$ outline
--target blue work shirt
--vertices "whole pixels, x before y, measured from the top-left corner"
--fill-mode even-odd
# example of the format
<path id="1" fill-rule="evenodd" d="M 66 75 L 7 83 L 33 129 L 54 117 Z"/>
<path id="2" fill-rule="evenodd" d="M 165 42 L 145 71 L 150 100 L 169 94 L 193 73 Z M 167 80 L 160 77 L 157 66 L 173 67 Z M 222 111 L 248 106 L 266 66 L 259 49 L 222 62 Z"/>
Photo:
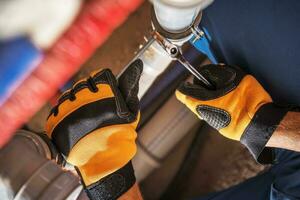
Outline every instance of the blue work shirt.
<path id="1" fill-rule="evenodd" d="M 275 102 L 300 105 L 300 7 L 300 0 L 215 0 L 214 3 L 204 10 L 201 25 L 208 33 L 211 39 L 210 43 L 213 52 L 218 61 L 228 64 L 240 66 L 247 72 L 252 74 L 259 81 L 272 97 Z"/>

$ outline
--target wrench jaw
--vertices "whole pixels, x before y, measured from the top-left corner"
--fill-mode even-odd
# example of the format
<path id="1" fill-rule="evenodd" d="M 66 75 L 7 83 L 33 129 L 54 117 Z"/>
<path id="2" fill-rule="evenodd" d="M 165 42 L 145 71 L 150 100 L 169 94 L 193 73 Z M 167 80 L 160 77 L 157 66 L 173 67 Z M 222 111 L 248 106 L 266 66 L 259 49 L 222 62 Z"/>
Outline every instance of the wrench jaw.
<path id="1" fill-rule="evenodd" d="M 181 47 L 175 44 L 174 44 L 170 41 L 162 36 L 162 35 L 155 31 L 153 31 L 152 36 L 153 34 L 153 37 L 158 43 L 168 54 L 173 60 L 177 60 L 178 61 L 191 73 L 199 80 L 209 89 L 214 89 L 214 87 L 203 75 L 199 73 L 199 71 L 192 66 L 185 58 L 182 53 L 182 51 Z"/>

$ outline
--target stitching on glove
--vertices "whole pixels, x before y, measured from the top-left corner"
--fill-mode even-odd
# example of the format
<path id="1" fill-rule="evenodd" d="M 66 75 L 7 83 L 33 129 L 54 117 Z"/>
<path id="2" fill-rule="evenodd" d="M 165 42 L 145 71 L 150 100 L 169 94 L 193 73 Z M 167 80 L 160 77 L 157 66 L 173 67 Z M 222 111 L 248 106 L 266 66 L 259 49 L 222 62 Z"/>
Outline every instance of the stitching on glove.
<path id="1" fill-rule="evenodd" d="M 55 116 L 57 116 L 59 111 L 59 105 L 63 103 L 67 100 L 74 101 L 76 98 L 76 93 L 86 88 L 87 88 L 92 92 L 98 92 L 97 84 L 109 84 L 107 80 L 104 80 L 102 79 L 106 77 L 101 77 L 105 72 L 106 74 L 107 70 L 103 70 L 92 77 L 94 78 L 89 77 L 88 79 L 81 81 L 74 85 L 72 89 L 64 93 L 58 100 L 58 104 L 52 108 L 52 109 L 49 114 L 48 119 L 52 114 Z M 96 80 L 99 78 L 100 78 L 100 80 Z"/>
<path id="2" fill-rule="evenodd" d="M 90 77 L 87 79 L 87 85 L 90 91 L 94 93 L 98 92 L 99 90 L 96 85 L 96 84 L 93 79 L 94 78 Z"/>
<path id="3" fill-rule="evenodd" d="M 74 89 L 71 89 L 69 93 L 69 100 L 71 101 L 75 101 L 76 99 L 75 93 Z"/>

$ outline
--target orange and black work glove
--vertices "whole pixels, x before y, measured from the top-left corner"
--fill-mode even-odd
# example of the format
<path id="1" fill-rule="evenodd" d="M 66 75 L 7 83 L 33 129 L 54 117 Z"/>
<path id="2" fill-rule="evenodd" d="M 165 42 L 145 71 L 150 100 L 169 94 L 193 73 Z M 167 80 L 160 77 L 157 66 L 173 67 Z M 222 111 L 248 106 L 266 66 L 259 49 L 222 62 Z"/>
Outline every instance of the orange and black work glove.
<path id="1" fill-rule="evenodd" d="M 136 152 L 136 147 L 135 140 L 137 135 L 135 130 L 138 124 L 139 116 L 138 84 L 142 70 L 142 61 L 138 60 L 129 66 L 120 78 L 118 83 L 112 72 L 108 69 L 93 73 L 89 78 L 77 82 L 71 89 L 67 91 L 60 97 L 58 105 L 53 108 L 46 123 L 46 131 L 48 135 L 53 141 L 68 163 L 74 165 L 81 177 L 87 193 L 90 199 L 99 199 L 103 200 L 112 199 L 116 199 L 130 189 L 135 184 L 135 178 L 132 166 L 131 161 Z"/>
<path id="2" fill-rule="evenodd" d="M 180 85 L 176 92 L 176 97 L 198 116 L 199 118 L 204 120 L 211 126 L 216 129 L 224 136 L 231 139 L 240 141 L 247 147 L 259 163 L 267 163 L 272 162 L 272 149 L 265 146 L 282 119 L 289 109 L 277 106 L 273 103 L 270 96 L 253 76 L 245 74 L 242 70 L 234 66 L 222 65 L 211 65 L 202 66 L 198 71 L 216 87 L 213 89 L 208 89 L 199 81 L 195 79 L 193 83 L 184 83 Z"/>

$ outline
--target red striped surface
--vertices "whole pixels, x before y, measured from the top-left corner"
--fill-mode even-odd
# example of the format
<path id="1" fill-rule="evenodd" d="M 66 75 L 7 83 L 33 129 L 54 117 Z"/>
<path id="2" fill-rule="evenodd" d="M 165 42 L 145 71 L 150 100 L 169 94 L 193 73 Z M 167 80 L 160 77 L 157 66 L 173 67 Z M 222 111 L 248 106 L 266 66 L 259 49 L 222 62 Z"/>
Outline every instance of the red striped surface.
<path id="1" fill-rule="evenodd" d="M 60 86 L 62 86 L 80 67 L 93 52 L 97 48 L 107 39 L 114 29 L 122 23 L 132 11 L 134 11 L 142 2 L 142 0 L 89 0 L 83 7 L 81 12 L 73 24 L 68 30 L 56 43 L 46 55 L 44 59 L 30 77 L 28 77 L 3 105 L 0 109 L 0 147 L 6 143 L 16 130 L 32 117 L 44 104 L 47 100 L 53 96 Z"/>

